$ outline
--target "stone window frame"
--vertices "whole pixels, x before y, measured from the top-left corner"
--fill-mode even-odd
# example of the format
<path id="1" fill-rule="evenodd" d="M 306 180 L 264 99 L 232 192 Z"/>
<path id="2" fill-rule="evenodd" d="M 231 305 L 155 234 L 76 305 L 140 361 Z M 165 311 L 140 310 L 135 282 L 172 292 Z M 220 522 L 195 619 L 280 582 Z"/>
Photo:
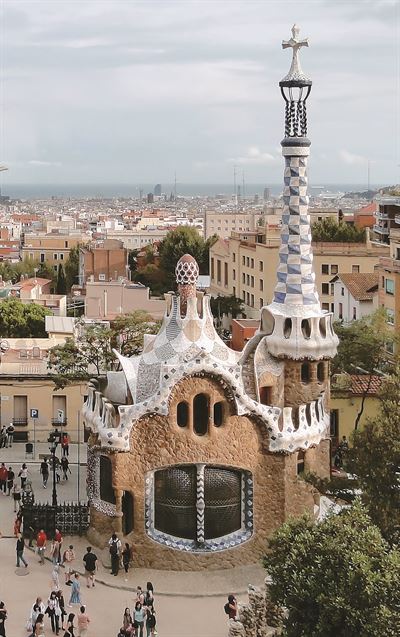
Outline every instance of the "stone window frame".
<path id="1" fill-rule="evenodd" d="M 110 456 L 108 454 L 88 446 L 87 449 L 87 492 L 89 504 L 98 511 L 110 517 L 117 517 L 120 515 L 117 510 L 116 505 L 108 502 L 101 499 L 100 494 L 100 456 Z"/>
<path id="2" fill-rule="evenodd" d="M 145 526 L 146 534 L 154 541 L 172 549 L 195 553 L 203 553 L 221 551 L 235 547 L 251 539 L 254 531 L 253 510 L 254 487 L 252 472 L 233 466 L 210 463 L 179 463 L 179 465 L 162 466 L 146 473 L 145 478 Z M 197 500 L 196 504 L 197 516 L 197 539 L 193 540 L 175 537 L 155 529 L 155 511 L 154 488 L 156 472 L 176 466 L 182 466 L 182 464 L 188 466 L 195 466 L 197 471 Z M 241 515 L 242 523 L 240 529 L 222 537 L 211 539 L 204 539 L 204 512 L 205 508 L 204 495 L 204 471 L 207 466 L 241 472 Z"/>

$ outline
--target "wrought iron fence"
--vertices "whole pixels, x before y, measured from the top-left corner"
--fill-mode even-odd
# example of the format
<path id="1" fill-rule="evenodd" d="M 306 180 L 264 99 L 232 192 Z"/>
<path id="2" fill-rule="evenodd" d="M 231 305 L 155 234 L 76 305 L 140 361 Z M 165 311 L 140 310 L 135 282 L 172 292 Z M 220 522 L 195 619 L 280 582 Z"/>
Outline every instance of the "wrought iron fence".
<path id="1" fill-rule="evenodd" d="M 23 501 L 22 507 L 23 519 L 23 528 L 24 536 L 30 538 L 38 533 L 42 529 L 46 532 L 47 536 L 51 538 L 54 534 L 56 528 L 60 530 L 63 535 L 83 535 L 89 527 L 90 516 L 89 513 L 89 507 L 87 503 L 70 503 L 66 502 L 55 506 L 48 504 L 35 503 L 27 498 Z"/>

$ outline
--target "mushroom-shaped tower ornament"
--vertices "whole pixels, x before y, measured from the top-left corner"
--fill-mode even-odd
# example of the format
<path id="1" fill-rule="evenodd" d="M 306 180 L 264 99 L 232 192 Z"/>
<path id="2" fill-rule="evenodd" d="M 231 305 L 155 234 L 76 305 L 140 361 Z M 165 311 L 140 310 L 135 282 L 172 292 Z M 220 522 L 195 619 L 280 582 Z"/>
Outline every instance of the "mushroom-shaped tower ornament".
<path id="1" fill-rule="evenodd" d="M 282 48 L 291 48 L 293 54 L 291 66 L 288 74 L 279 83 L 282 95 L 286 101 L 285 118 L 285 137 L 306 137 L 307 131 L 306 101 L 310 93 L 312 82 L 302 71 L 300 63 L 299 54 L 301 47 L 309 47 L 308 38 L 303 39 L 299 39 L 299 33 L 300 29 L 295 24 L 292 28 L 292 37 L 286 41 L 282 41 Z"/>

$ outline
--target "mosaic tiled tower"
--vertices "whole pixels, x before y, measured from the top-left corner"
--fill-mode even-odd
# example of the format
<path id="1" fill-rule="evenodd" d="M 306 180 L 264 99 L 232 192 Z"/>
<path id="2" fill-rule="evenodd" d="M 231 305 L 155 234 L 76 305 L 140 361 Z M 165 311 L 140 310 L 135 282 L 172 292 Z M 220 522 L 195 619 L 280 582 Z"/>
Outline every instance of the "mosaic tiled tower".
<path id="1" fill-rule="evenodd" d="M 285 136 L 281 143 L 282 151 L 285 161 L 282 225 L 277 278 L 273 302 L 262 311 L 262 331 L 268 335 L 268 350 L 273 355 L 279 357 L 315 359 L 330 358 L 335 354 L 337 339 L 332 330 L 332 316 L 321 310 L 313 268 L 313 259 L 310 217 L 308 212 L 307 179 L 307 164 L 311 142 L 307 137 L 307 123 L 306 102 L 311 90 L 312 81 L 302 72 L 299 59 L 299 51 L 301 47 L 308 46 L 308 39 L 298 40 L 299 29 L 295 24 L 292 29 L 292 38 L 282 43 L 283 48 L 292 48 L 293 56 L 290 72 L 279 83 L 285 102 Z"/>

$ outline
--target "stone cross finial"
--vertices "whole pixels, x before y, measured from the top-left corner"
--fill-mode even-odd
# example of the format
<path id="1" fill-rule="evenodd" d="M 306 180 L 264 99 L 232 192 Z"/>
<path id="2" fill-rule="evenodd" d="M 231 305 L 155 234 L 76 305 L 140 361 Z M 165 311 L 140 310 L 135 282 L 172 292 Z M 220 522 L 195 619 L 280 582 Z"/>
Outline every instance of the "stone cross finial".
<path id="1" fill-rule="evenodd" d="M 304 74 L 300 66 L 299 53 L 300 48 L 304 46 L 309 47 L 308 38 L 300 40 L 298 38 L 300 30 L 296 23 L 292 28 L 292 37 L 287 41 L 282 41 L 282 49 L 292 48 L 293 55 L 290 69 L 288 74 L 282 81 L 310 81 Z"/>

